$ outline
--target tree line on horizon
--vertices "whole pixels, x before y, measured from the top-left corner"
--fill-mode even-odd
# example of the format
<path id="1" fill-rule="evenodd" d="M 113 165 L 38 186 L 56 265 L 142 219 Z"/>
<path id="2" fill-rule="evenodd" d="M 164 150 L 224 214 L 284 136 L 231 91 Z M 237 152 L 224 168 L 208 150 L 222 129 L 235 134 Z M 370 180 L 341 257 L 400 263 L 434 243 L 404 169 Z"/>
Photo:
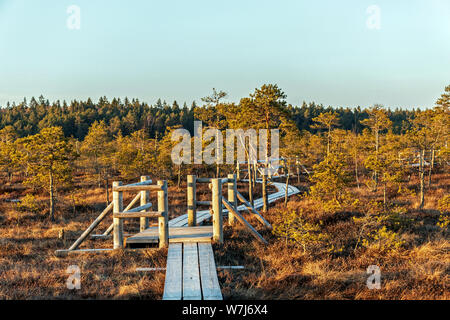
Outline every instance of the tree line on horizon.
<path id="1" fill-rule="evenodd" d="M 151 138 L 161 138 L 165 133 L 168 127 L 179 125 L 193 133 L 194 111 L 198 106 L 195 100 L 189 107 L 186 102 L 181 107 L 176 100 L 171 105 L 160 99 L 153 105 L 134 99 L 126 99 L 114 98 L 110 101 L 105 97 L 100 98 L 95 104 L 90 98 L 85 101 L 74 100 L 69 103 L 58 101 L 51 103 L 41 95 L 38 99 L 32 97 L 28 102 L 26 98 L 20 103 L 7 103 L 5 107 L 0 108 L 0 130 L 10 126 L 19 137 L 23 137 L 36 134 L 44 128 L 59 126 L 63 129 L 65 137 L 71 137 L 83 141 L 93 123 L 102 121 L 106 124 L 110 136 L 116 135 L 120 132 L 123 136 L 128 136 L 137 130 L 143 130 Z M 337 112 L 340 118 L 340 128 L 347 130 L 362 131 L 364 127 L 359 122 L 369 117 L 367 110 L 360 107 L 354 108 L 334 108 L 330 106 L 326 107 L 321 104 L 303 102 L 301 106 L 286 105 L 285 107 L 299 130 L 306 130 L 313 133 L 318 131 L 314 126 L 313 119 L 322 113 L 332 111 Z M 393 125 L 393 131 L 397 134 L 406 133 L 408 121 L 413 118 L 418 110 L 412 110 L 397 108 L 395 110 L 387 109 L 387 114 Z"/>

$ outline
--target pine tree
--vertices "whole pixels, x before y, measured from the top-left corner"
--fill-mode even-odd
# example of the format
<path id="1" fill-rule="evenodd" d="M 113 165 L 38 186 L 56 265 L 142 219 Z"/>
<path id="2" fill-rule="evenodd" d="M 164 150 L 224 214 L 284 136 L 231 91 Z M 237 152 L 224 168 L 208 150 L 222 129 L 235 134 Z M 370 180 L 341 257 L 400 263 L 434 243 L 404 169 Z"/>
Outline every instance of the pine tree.
<path id="1" fill-rule="evenodd" d="M 72 162 L 77 155 L 73 152 L 73 147 L 65 138 L 61 127 L 51 127 L 42 129 L 40 133 L 18 140 L 18 144 L 20 148 L 18 160 L 23 166 L 27 166 L 29 175 L 26 180 L 26 183 L 45 188 L 47 187 L 49 194 L 49 218 L 54 221 L 55 203 L 55 185 L 61 184 L 72 180 Z"/>
<path id="2" fill-rule="evenodd" d="M 370 117 L 361 121 L 361 125 L 362 124 L 370 128 L 374 137 L 375 148 L 374 153 L 375 161 L 378 161 L 378 156 L 380 145 L 380 133 L 385 130 L 392 126 L 392 121 L 388 117 L 387 112 L 379 105 L 375 105 L 375 106 L 366 111 Z M 374 191 L 376 191 L 378 186 L 378 172 L 375 168 L 374 173 L 374 180 L 375 182 Z"/>

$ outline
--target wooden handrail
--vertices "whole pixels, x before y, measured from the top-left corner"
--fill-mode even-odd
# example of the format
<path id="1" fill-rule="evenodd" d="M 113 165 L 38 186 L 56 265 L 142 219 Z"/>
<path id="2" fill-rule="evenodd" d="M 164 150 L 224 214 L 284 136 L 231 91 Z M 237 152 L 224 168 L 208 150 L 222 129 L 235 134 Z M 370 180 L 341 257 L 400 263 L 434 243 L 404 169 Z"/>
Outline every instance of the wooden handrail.
<path id="1" fill-rule="evenodd" d="M 212 205 L 212 201 L 196 201 L 196 204 L 200 206 L 201 205 L 207 206 L 211 206 Z"/>
<path id="2" fill-rule="evenodd" d="M 163 191 L 164 186 L 154 185 L 127 185 L 125 186 L 114 186 L 113 189 L 113 193 L 114 191 L 118 192 L 131 191 L 137 191 L 135 192 L 142 191 Z"/>
<path id="3" fill-rule="evenodd" d="M 165 213 L 166 212 L 160 211 L 146 211 L 144 212 L 118 212 L 113 214 L 114 219 L 115 218 L 123 219 L 132 218 L 139 218 L 144 217 L 148 218 L 159 217 L 163 217 Z"/>
<path id="4" fill-rule="evenodd" d="M 139 182 L 126 185 L 123 186 L 138 186 L 151 185 L 152 181 L 153 180 L 148 179 L 150 180 L 147 180 Z"/>

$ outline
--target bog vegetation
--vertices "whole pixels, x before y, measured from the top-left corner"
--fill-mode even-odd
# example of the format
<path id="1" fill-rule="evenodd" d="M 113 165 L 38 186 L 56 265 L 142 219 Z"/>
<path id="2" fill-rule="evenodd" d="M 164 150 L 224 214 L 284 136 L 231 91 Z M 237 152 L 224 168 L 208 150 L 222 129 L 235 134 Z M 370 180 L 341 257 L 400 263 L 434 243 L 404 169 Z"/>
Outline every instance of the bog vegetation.
<path id="1" fill-rule="evenodd" d="M 53 250 L 62 247 L 95 217 L 95 211 L 109 203 L 111 180 L 135 181 L 142 174 L 170 181 L 173 211 L 183 214 L 185 177 L 188 173 L 203 176 L 223 176 L 236 170 L 232 165 L 174 165 L 171 159 L 171 131 L 181 127 L 193 131 L 193 120 L 202 120 L 205 128 L 280 128 L 280 155 L 287 160 L 284 174 L 291 177 L 288 182 L 304 191 L 301 195 L 270 208 L 266 215 L 275 228 L 264 236 L 271 239 L 268 247 L 261 247 L 245 238 L 244 230 L 230 231 L 244 233 L 242 237 L 227 236 L 232 239 L 216 252 L 219 265 L 235 264 L 250 266 L 244 271 L 222 273 L 220 278 L 226 298 L 448 298 L 449 245 L 448 238 L 450 197 L 449 192 L 449 171 L 450 85 L 431 110 L 390 110 L 378 105 L 362 109 L 338 109 L 309 103 L 298 107 L 286 104 L 286 96 L 278 86 L 268 84 L 236 103 L 226 102 L 226 92 L 214 90 L 211 96 L 202 99 L 202 105 L 181 106 L 175 101 L 171 106 L 159 100 L 153 107 L 138 100 L 107 99 L 50 103 L 42 97 L 0 108 L 0 209 L 2 250 L 1 255 L 0 298 L 15 298 L 77 296 L 64 287 L 64 260 L 58 262 L 59 274 L 46 276 L 49 284 L 43 286 L 37 274 L 48 266 Z M 82 294 L 86 297 L 158 297 L 162 292 L 163 276 L 159 274 L 108 280 L 114 266 L 103 256 L 96 265 L 110 287 L 100 290 L 91 283 Z M 377 292 L 365 288 L 365 269 L 370 265 L 379 265 L 387 274 L 384 288 Z M 112 257 L 118 268 L 128 268 L 139 259 L 118 254 Z M 164 254 L 148 253 L 154 263 L 164 267 Z M 86 271 L 97 261 L 91 257 L 84 261 Z M 17 264 L 33 271 L 16 273 Z M 27 288 L 35 286 L 33 290 L 15 289 L 20 282 Z"/>

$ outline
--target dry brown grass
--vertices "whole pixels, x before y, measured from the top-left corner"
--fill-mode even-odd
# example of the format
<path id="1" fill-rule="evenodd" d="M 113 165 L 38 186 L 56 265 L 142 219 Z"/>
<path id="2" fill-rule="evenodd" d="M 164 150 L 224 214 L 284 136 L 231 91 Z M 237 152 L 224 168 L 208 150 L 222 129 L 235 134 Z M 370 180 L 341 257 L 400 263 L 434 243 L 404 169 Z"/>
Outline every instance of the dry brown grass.
<path id="1" fill-rule="evenodd" d="M 407 216 L 415 221 L 400 233 L 406 244 L 402 249 L 387 253 L 381 253 L 371 249 L 361 249 L 353 250 L 355 226 L 351 219 L 352 213 L 323 214 L 309 201 L 297 196 L 290 198 L 289 207 L 293 210 L 303 209 L 311 221 L 323 221 L 323 230 L 332 236 L 333 241 L 342 245 L 344 249 L 340 254 L 331 254 L 323 250 L 315 250 L 304 253 L 302 249 L 287 244 L 267 230 L 263 230 L 256 219 L 246 215 L 249 220 L 264 236 L 270 244 L 262 247 L 242 226 L 225 227 L 225 245 L 214 245 L 217 265 L 245 265 L 245 270 L 219 271 L 219 277 L 224 299 L 449 299 L 450 244 L 447 237 L 436 226 L 438 216 L 437 201 L 449 191 L 450 174 L 434 175 L 434 185 L 427 194 L 424 210 L 417 210 L 416 197 L 391 194 L 390 200 L 407 208 Z M 104 206 L 103 190 L 92 187 L 78 189 L 76 195 L 78 199 L 74 212 L 71 197 L 67 196 L 58 203 L 57 222 L 48 221 L 45 209 L 37 213 L 17 212 L 15 205 L 2 200 L 21 197 L 28 191 L 17 185 L 0 191 L 0 299 L 160 299 L 163 293 L 164 271 L 141 273 L 134 272 L 137 267 L 165 267 L 166 250 L 150 249 L 135 251 L 73 255 L 63 258 L 55 257 L 54 250 L 68 247 L 101 211 Z M 172 186 L 168 192 L 172 218 L 185 212 L 185 189 Z M 382 290 L 369 290 L 366 285 L 366 268 L 370 265 L 379 265 L 382 272 Z M 81 269 L 81 290 L 66 289 L 66 268 L 71 265 L 78 265 Z M 266 216 L 272 224 L 279 220 L 279 213 L 285 208 L 281 202 L 270 208 Z M 364 187 L 352 189 L 359 199 L 381 198 L 381 193 L 370 193 Z M 91 248 L 106 248 L 112 246 L 111 240 L 90 240 L 82 247 Z M 209 200 L 210 194 L 205 185 L 199 188 L 199 200 Z M 126 229 L 131 232 L 138 227 L 136 222 L 127 224 Z M 105 230 L 112 221 L 108 220 L 101 224 L 99 231 Z M 45 195 L 36 195 L 45 208 Z M 65 239 L 57 238 L 61 229 L 65 229 Z M 413 179 L 410 183 L 411 188 L 418 182 Z M 304 189 L 308 186 L 303 181 L 300 186 Z M 245 188 L 239 190 L 247 196 Z M 152 196 L 151 202 L 156 203 L 156 199 Z"/>

